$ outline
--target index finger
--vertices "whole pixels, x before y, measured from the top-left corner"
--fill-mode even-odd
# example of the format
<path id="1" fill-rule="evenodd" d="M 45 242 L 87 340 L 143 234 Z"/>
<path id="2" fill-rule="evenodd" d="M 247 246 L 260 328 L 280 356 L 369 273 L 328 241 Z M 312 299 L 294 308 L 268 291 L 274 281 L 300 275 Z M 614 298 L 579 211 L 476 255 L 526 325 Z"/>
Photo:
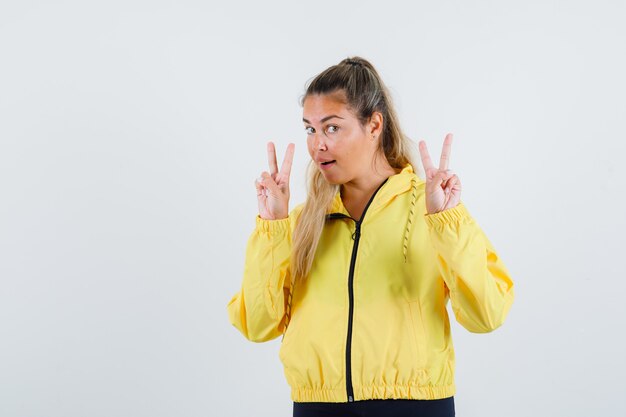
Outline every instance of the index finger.
<path id="1" fill-rule="evenodd" d="M 451 151 L 452 137 L 453 137 L 452 133 L 448 133 L 445 137 L 441 155 L 439 169 L 444 171 L 448 169 L 448 165 Z"/>
<path id="2" fill-rule="evenodd" d="M 281 166 L 281 175 L 285 178 L 289 178 L 292 165 L 295 146 L 295 144 L 291 143 L 290 143 L 287 148 L 285 156 L 283 162 Z"/>
<path id="3" fill-rule="evenodd" d="M 278 171 L 275 146 L 274 145 L 272 141 L 268 142 L 267 147 L 268 161 L 270 170 L 270 174 L 272 178 L 275 178 L 275 176 Z"/>
<path id="4" fill-rule="evenodd" d="M 423 140 L 419 142 L 419 149 L 422 162 L 425 171 L 427 171 L 434 168 L 432 161 L 429 155 L 425 141 L 423 141 Z"/>

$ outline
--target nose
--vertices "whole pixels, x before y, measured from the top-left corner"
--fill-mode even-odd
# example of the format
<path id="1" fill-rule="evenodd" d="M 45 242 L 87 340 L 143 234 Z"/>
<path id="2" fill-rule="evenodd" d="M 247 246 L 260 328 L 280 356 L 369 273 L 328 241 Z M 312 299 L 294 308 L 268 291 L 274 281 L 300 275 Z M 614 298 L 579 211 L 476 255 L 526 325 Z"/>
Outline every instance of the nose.
<path id="1" fill-rule="evenodd" d="M 327 150 L 325 139 L 322 135 L 316 133 L 315 135 L 314 133 L 313 144 L 314 148 L 321 151 L 323 150 Z"/>

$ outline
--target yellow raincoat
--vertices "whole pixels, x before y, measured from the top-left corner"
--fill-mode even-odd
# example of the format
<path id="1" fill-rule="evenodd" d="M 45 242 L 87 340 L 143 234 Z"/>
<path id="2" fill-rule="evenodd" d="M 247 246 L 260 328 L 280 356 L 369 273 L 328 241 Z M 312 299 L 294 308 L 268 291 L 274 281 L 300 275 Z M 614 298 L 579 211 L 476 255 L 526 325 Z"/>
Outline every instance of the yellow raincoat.
<path id="1" fill-rule="evenodd" d="M 425 206 L 425 182 L 415 174 L 411 165 L 407 165 L 401 172 L 388 178 L 374 193 L 359 222 L 350 217 L 338 192 L 329 211 L 310 274 L 304 282 L 295 284 L 289 301 L 291 282 L 289 263 L 292 233 L 303 203 L 294 208 L 286 219 L 264 220 L 257 215 L 255 229 L 248 240 L 242 286 L 226 305 L 230 321 L 249 341 L 262 342 L 279 337 L 286 328 L 279 352 L 293 402 L 343 402 L 370 399 L 439 399 L 455 395 L 455 357 L 446 306 L 449 298 L 457 321 L 470 332 L 483 333 L 492 331 L 502 325 L 514 300 L 513 283 L 505 266 L 488 239 L 461 201 L 456 207 L 428 215 Z"/>

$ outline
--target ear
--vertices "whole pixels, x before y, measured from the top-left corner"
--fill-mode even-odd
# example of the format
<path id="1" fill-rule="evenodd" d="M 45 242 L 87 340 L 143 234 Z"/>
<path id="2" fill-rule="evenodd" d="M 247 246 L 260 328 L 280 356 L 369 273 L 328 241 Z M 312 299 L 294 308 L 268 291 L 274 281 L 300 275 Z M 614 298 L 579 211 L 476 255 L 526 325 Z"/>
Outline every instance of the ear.
<path id="1" fill-rule="evenodd" d="M 374 137 L 378 138 L 382 134 L 383 126 L 383 117 L 382 113 L 374 111 L 369 120 L 367 133 L 369 134 L 370 138 Z"/>

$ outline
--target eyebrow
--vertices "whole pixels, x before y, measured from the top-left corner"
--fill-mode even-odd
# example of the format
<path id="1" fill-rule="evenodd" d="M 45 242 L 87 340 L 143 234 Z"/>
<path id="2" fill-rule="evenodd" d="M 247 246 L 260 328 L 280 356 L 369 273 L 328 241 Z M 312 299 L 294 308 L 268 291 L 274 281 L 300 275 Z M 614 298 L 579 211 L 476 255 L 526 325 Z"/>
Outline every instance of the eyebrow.
<path id="1" fill-rule="evenodd" d="M 321 119 L 320 122 L 322 123 L 332 118 L 334 118 L 345 119 L 336 115 L 330 115 Z M 304 118 L 302 120 L 305 122 L 310 124 L 311 122 Z"/>

